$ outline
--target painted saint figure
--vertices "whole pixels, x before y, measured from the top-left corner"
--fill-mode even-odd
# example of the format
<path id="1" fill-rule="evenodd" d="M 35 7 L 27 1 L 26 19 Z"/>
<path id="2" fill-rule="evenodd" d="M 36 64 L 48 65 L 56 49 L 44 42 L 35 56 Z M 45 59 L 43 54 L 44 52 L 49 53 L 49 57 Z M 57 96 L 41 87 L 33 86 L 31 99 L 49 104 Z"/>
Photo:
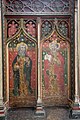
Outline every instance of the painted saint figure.
<path id="1" fill-rule="evenodd" d="M 64 59 L 61 53 L 59 52 L 60 48 L 60 44 L 58 43 L 56 42 L 58 41 L 54 41 L 50 43 L 49 42 L 49 47 L 50 51 L 48 51 L 44 57 L 44 75 L 45 85 L 45 89 L 52 89 L 53 90 L 54 88 L 54 92 L 57 91 L 55 92 L 60 91 L 64 91 L 64 77 L 63 79 L 64 73 L 64 66 L 63 68 L 64 63 Z"/>
<path id="2" fill-rule="evenodd" d="M 28 55 L 27 56 L 26 52 L 28 48 L 28 47 L 25 43 L 21 42 L 23 43 L 18 44 L 18 53 L 14 60 L 12 64 L 13 72 L 14 84 L 14 88 L 13 92 L 14 96 L 16 96 L 21 95 L 19 96 L 23 95 L 27 95 L 28 93 L 32 93 L 31 84 L 31 73 L 32 65 L 32 61 Z"/>

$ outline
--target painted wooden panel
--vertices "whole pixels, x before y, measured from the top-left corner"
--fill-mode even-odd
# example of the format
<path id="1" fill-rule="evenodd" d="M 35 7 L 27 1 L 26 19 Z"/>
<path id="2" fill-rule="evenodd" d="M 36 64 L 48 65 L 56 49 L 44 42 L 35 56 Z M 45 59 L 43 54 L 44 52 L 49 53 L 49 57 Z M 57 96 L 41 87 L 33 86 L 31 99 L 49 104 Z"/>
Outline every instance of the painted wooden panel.
<path id="1" fill-rule="evenodd" d="M 69 83 L 70 77 L 69 79 L 70 72 L 69 68 L 70 62 L 70 52 L 69 54 L 70 49 L 69 42 L 65 40 L 60 36 L 56 30 L 54 30 L 50 36 L 51 37 L 49 37 L 45 39 L 41 42 L 42 60 L 42 95 L 43 103 L 46 105 L 63 105 L 68 104 L 69 90 L 68 92 L 69 88 Z"/>
<path id="2" fill-rule="evenodd" d="M 8 74 L 7 80 L 9 80 L 9 102 L 11 107 L 20 107 L 33 106 L 36 104 L 37 96 L 37 89 L 38 85 L 37 83 L 38 77 L 37 73 L 38 69 L 37 64 L 38 64 L 38 60 L 37 53 L 38 55 L 37 46 L 37 35 L 38 37 L 37 28 L 37 20 L 25 19 L 17 19 L 13 20 L 8 20 L 7 28 L 7 40 L 8 52 L 7 59 L 8 64 L 7 65 L 8 69 L 7 76 Z M 65 19 L 61 18 L 52 18 L 52 17 L 49 19 L 41 19 L 41 32 L 40 38 L 41 36 L 40 44 L 41 56 L 40 60 L 41 64 L 40 77 L 41 75 L 40 84 L 42 85 L 41 88 L 42 93 L 40 93 L 42 97 L 42 99 L 45 105 L 63 105 L 68 103 L 68 100 L 70 87 L 69 82 L 70 84 L 70 67 L 69 69 L 70 61 L 70 25 L 69 27 L 70 19 L 68 18 Z"/>
<path id="3" fill-rule="evenodd" d="M 10 91 L 10 105 L 14 107 L 17 106 L 15 107 L 21 106 L 25 106 L 29 104 L 30 105 L 34 105 L 36 97 L 36 90 L 37 92 L 36 88 L 37 74 L 37 61 L 36 57 L 37 59 L 36 49 L 36 45 L 35 43 L 28 41 L 31 43 L 25 43 L 23 42 L 17 43 L 15 47 L 13 47 L 13 42 L 8 44 L 9 50 L 9 75 Z M 16 42 L 15 40 L 14 42 Z"/>
<path id="4" fill-rule="evenodd" d="M 75 78 L 74 67 L 75 63 L 74 62 L 74 0 L 69 0 L 71 1 L 65 0 L 52 0 L 54 1 L 48 0 L 43 0 L 45 1 L 39 0 L 32 0 L 34 1 L 28 0 L 22 0 L 24 1 L 18 0 L 3 0 L 2 2 L 3 16 L 2 14 L 3 20 L 3 69 L 4 89 L 4 100 L 5 102 L 9 101 L 9 93 L 7 92 L 10 92 L 10 101 L 14 101 L 11 105 L 15 103 L 16 100 L 19 100 L 17 95 L 17 99 L 13 93 L 14 89 L 14 82 L 13 75 L 14 77 L 13 68 L 13 64 L 18 53 L 18 45 L 20 45 L 20 43 L 18 40 L 19 37 L 21 39 L 20 34 L 21 36 L 21 30 L 23 30 L 24 35 L 26 32 L 26 40 L 27 38 L 29 39 L 25 41 L 35 41 L 36 46 L 33 51 L 32 47 L 28 46 L 28 42 L 23 41 L 23 42 L 28 48 L 26 51 L 26 53 L 29 57 L 32 62 L 37 66 L 37 40 L 38 36 L 37 31 L 37 20 L 34 19 L 35 18 L 37 19 L 38 15 L 42 19 L 44 18 L 45 20 L 40 20 L 42 21 L 41 30 L 41 56 L 41 61 L 45 61 L 46 62 L 42 62 L 42 67 L 41 69 L 42 73 L 41 83 L 43 88 L 42 89 L 42 94 L 44 101 L 45 99 L 47 100 L 44 94 L 46 90 L 46 85 L 50 78 L 49 75 L 49 71 L 48 71 L 44 74 L 43 70 L 44 68 L 53 69 L 52 75 L 53 74 L 53 79 L 57 79 L 57 77 L 61 79 L 63 84 L 61 88 L 66 88 L 64 87 L 67 86 L 66 90 L 70 91 L 70 98 L 74 100 L 74 76 Z M 61 42 L 56 41 L 60 47 L 58 51 L 56 51 L 55 59 L 59 59 L 59 60 L 61 64 L 55 63 L 53 61 L 53 66 L 54 67 L 50 68 L 51 64 L 49 60 L 46 58 L 52 59 L 54 58 L 51 52 L 51 51 L 50 47 L 47 47 L 50 43 L 55 44 L 54 40 L 52 41 L 49 40 L 49 43 L 45 42 L 50 38 L 53 33 L 54 33 L 54 28 L 56 32 L 56 36 L 59 37 Z M 36 77 L 32 76 L 33 72 L 32 72 L 31 73 L 31 79 L 32 79 L 36 78 L 34 84 L 37 84 L 37 67 L 35 68 L 36 73 Z M 66 79 L 65 73 L 68 74 L 69 72 L 71 73 L 70 77 L 71 81 L 69 86 L 69 79 Z M 63 46 L 65 42 L 63 41 L 67 41 L 68 49 L 66 46 L 63 50 L 61 46 Z M 35 57 L 36 61 L 34 61 L 33 62 L 34 57 L 32 57 L 33 52 L 34 50 L 35 52 Z M 54 22 L 56 19 L 57 25 L 57 31 L 56 31 Z M 61 73 L 63 77 L 57 75 L 60 71 L 60 70 L 64 72 L 62 73 Z M 66 68 L 67 63 L 69 67 L 69 58 L 71 62 L 70 67 Z M 52 97 L 52 102 L 54 105 L 55 101 L 56 100 L 53 100 L 52 96 L 50 96 L 50 100 Z M 31 87 L 35 86 L 31 80 Z M 25 100 L 21 99 L 22 103 L 25 104 Z M 60 82 L 60 86 L 58 83 L 56 87 L 61 86 Z M 29 99 L 27 103 L 32 99 L 28 97 Z M 48 101 L 47 106 L 50 103 L 48 98 Z M 45 44 L 47 44 L 46 48 L 45 49 Z M 70 44 L 71 48 L 69 48 L 69 44 Z M 27 51 L 31 53 L 29 55 Z M 50 86 L 53 86 L 50 82 Z M 13 97 L 15 99 L 12 99 L 12 95 Z M 70 43 L 68 41 L 70 39 Z M 7 50 L 6 46 L 8 46 Z M 30 70 L 32 71 L 34 70 L 32 69 Z M 65 84 L 65 80 L 66 82 L 66 86 Z M 36 88 L 35 91 L 37 91 Z M 25 20 L 20 20 L 23 19 Z M 23 35 L 22 38 L 23 40 Z M 33 63 L 32 67 L 33 68 Z M 10 85 L 10 90 L 9 88 Z"/>

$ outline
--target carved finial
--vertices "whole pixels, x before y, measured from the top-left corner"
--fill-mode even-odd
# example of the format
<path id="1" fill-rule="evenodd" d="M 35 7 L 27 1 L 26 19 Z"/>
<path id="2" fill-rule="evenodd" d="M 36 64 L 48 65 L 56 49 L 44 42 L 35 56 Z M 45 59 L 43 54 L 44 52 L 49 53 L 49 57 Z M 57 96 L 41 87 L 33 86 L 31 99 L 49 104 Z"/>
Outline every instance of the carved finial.
<path id="1" fill-rule="evenodd" d="M 41 21 L 40 17 L 38 17 L 37 20 L 38 23 L 42 22 Z"/>
<path id="2" fill-rule="evenodd" d="M 21 28 L 23 28 L 23 18 L 21 18 Z"/>
<path id="3" fill-rule="evenodd" d="M 58 21 L 58 19 L 56 17 L 54 20 L 54 24 L 57 25 Z"/>

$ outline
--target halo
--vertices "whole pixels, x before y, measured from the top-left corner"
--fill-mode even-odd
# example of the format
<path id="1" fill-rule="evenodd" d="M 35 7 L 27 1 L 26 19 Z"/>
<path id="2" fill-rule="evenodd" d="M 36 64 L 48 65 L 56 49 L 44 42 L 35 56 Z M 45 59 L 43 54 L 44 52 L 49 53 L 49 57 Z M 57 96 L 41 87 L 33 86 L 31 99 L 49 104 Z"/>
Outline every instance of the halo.
<path id="1" fill-rule="evenodd" d="M 27 51 L 28 47 L 28 45 L 23 42 L 21 42 L 17 44 L 17 49 L 16 47 L 17 51 L 20 46 L 25 46 Z"/>
<path id="2" fill-rule="evenodd" d="M 54 41 L 49 44 L 49 47 L 52 51 L 53 47 L 56 51 L 57 50 L 60 48 L 60 44 L 58 43 L 56 42 L 58 41 Z"/>

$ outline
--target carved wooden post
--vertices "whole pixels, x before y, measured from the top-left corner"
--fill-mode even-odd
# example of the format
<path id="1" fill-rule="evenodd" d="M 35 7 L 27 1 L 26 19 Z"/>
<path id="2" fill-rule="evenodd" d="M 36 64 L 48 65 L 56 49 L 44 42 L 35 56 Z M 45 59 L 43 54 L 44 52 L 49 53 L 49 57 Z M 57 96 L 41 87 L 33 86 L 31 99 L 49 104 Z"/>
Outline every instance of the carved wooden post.
<path id="1" fill-rule="evenodd" d="M 1 22 L 2 24 L 1 19 L 1 7 L 0 5 L 0 119 L 5 119 L 4 116 L 5 116 L 4 111 L 3 98 L 3 84 L 2 71 L 2 27 L 1 26 L 2 26 Z M 0 4 L 1 5 L 1 2 Z"/>
<path id="2" fill-rule="evenodd" d="M 42 96 L 41 93 L 42 95 L 41 90 L 41 59 L 40 61 L 41 56 L 40 53 L 41 55 L 40 50 L 40 41 L 41 27 L 41 21 L 39 17 L 38 16 L 37 22 L 38 20 L 38 94 L 37 105 L 35 115 L 35 117 L 45 117 L 45 112 L 43 108 L 42 101 Z"/>
<path id="3" fill-rule="evenodd" d="M 80 0 L 78 0 L 78 44 L 79 48 L 78 46 L 78 51 L 79 55 L 78 53 L 79 57 L 78 60 L 79 58 L 79 98 L 80 96 Z M 80 105 L 80 104 L 79 103 L 79 105 Z"/>
<path id="4" fill-rule="evenodd" d="M 79 12 L 80 14 L 79 10 L 80 12 L 80 6 L 79 8 L 80 4 L 80 0 L 76 0 L 75 3 L 75 97 L 71 112 L 71 116 L 73 119 L 76 118 L 80 118 L 80 107 L 78 106 L 80 106 L 79 102 L 80 104 L 79 99 L 79 73 L 78 75 L 79 71 L 79 56 L 78 51 L 79 53 L 78 49 L 78 45 L 79 41 L 80 38 L 79 37 L 80 32 L 79 34 L 80 31 L 79 28 L 80 30 L 79 26 L 80 28 L 79 23 L 80 25 L 79 20 L 79 15 L 80 17 Z"/>
<path id="5" fill-rule="evenodd" d="M 76 0 L 75 9 L 75 103 L 79 103 L 79 82 L 78 69 L 78 64 L 79 66 L 78 61 L 78 2 Z"/>

